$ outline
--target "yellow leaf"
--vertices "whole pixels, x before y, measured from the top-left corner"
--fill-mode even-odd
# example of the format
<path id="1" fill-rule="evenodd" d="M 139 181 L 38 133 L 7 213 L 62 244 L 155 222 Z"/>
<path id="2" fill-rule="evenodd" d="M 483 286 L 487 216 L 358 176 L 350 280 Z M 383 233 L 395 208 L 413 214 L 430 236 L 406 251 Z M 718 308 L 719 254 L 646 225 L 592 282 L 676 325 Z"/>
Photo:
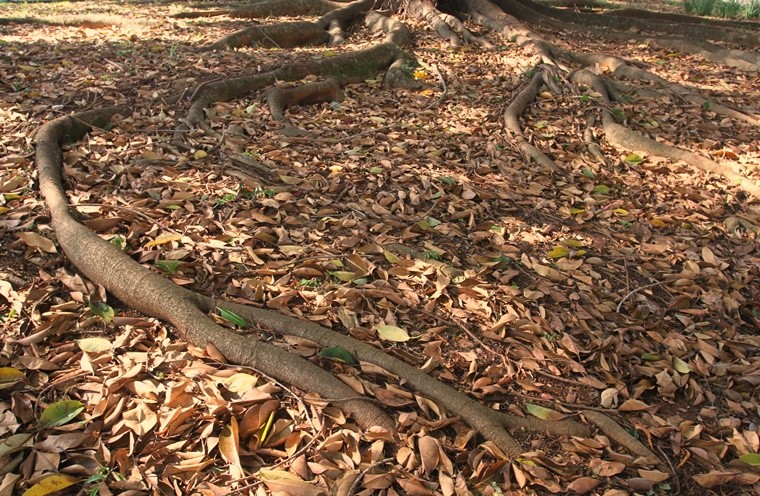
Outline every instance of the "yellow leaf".
<path id="1" fill-rule="evenodd" d="M 56 474 L 46 477 L 35 484 L 33 486 L 23 493 L 23 496 L 45 496 L 60 491 L 77 483 L 77 479 L 71 476 L 64 474 Z"/>
<path id="2" fill-rule="evenodd" d="M 224 381 L 230 391 L 239 394 L 244 393 L 252 389 L 256 386 L 258 379 L 257 377 L 246 373 L 236 373 L 224 380 Z"/>
<path id="3" fill-rule="evenodd" d="M 434 94 L 435 93 L 431 90 L 429 89 L 423 89 L 425 90 L 420 91 L 420 95 L 426 96 L 430 96 Z"/>
<path id="4" fill-rule="evenodd" d="M 677 371 L 682 374 L 687 374 L 692 371 L 691 370 L 689 366 L 686 362 L 681 359 L 677 357 L 675 357 L 673 363 L 674 369 Z"/>
<path id="5" fill-rule="evenodd" d="M 403 329 L 396 326 L 388 325 L 378 325 L 377 330 L 378 335 L 381 339 L 389 341 L 398 342 L 403 342 L 407 341 L 411 339 L 407 331 Z"/>
<path id="6" fill-rule="evenodd" d="M 11 367 L 0 367 L 0 383 L 14 382 L 22 379 L 25 377 L 23 372 Z"/>
<path id="7" fill-rule="evenodd" d="M 535 404 L 527 403 L 526 408 L 531 414 L 538 418 L 543 420 L 554 421 L 561 420 L 567 416 L 555 411 Z"/>
<path id="8" fill-rule="evenodd" d="M 570 212 L 573 215 L 577 215 L 585 213 L 585 209 L 576 208 L 572 208 L 571 207 Z"/>
<path id="9" fill-rule="evenodd" d="M 181 235 L 177 234 L 172 234 L 168 235 L 160 236 L 154 240 L 149 242 L 145 246 L 145 248 L 149 248 L 155 246 L 157 246 L 175 241 L 179 241 L 181 239 Z"/>
<path id="10" fill-rule="evenodd" d="M 620 208 L 616 208 L 618 209 L 613 210 L 613 213 L 618 216 L 625 216 L 629 215 L 629 212 L 627 210 Z"/>
<path id="11" fill-rule="evenodd" d="M 89 352 L 100 352 L 107 351 L 112 349 L 112 343 L 108 340 L 104 338 L 95 337 L 93 338 L 85 338 L 76 341 L 78 345 L 81 350 Z"/>
<path id="12" fill-rule="evenodd" d="M 563 242 L 566 246 L 568 246 L 574 248 L 579 248 L 583 247 L 583 244 L 579 241 L 575 239 L 568 239 Z"/>
<path id="13" fill-rule="evenodd" d="M 654 227 L 658 228 L 666 226 L 666 222 L 663 220 L 659 218 L 654 218 L 650 220 L 650 224 Z"/>
<path id="14" fill-rule="evenodd" d="M 2 206 L 0 206 L 0 215 L 3 214 L 4 214 L 10 210 L 6 207 Z"/>
<path id="15" fill-rule="evenodd" d="M 569 256 L 569 251 L 567 247 L 563 246 L 555 246 L 552 250 L 548 252 L 546 256 L 549 258 L 561 258 Z"/>
<path id="16" fill-rule="evenodd" d="M 384 254 L 384 255 L 387 261 L 391 263 L 397 263 L 402 259 L 395 254 L 385 249 Z"/>
<path id="17" fill-rule="evenodd" d="M 197 150 L 194 155 L 194 158 L 197 160 L 205 158 L 208 156 L 208 153 L 203 150 Z"/>

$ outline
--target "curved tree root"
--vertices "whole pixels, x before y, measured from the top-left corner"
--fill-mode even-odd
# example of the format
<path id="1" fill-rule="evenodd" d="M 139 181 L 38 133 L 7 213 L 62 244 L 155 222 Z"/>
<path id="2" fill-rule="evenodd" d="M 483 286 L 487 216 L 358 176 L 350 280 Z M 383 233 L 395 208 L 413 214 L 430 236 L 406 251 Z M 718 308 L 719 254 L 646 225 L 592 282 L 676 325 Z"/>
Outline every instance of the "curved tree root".
<path id="1" fill-rule="evenodd" d="M 549 172 L 554 172 L 558 171 L 557 165 L 542 151 L 532 144 L 528 142 L 523 133 L 519 121 L 519 117 L 525 110 L 536 98 L 541 87 L 545 85 L 556 92 L 560 91 L 550 78 L 546 70 L 538 68 L 527 86 L 520 91 L 514 98 L 504 113 L 505 126 L 507 130 L 516 140 L 519 149 L 526 158 L 535 162 L 541 166 Z"/>
<path id="2" fill-rule="evenodd" d="M 309 133 L 296 127 L 284 113 L 286 108 L 290 106 L 303 105 L 344 100 L 344 95 L 337 81 L 331 78 L 325 81 L 314 82 L 290 88 L 273 87 L 265 91 L 262 96 L 267 103 L 273 120 L 284 123 L 283 134 L 291 136 L 305 135 Z"/>
<path id="3" fill-rule="evenodd" d="M 584 417 L 593 423 L 609 437 L 623 446 L 631 452 L 646 459 L 648 463 L 659 466 L 667 470 L 667 466 L 648 448 L 642 443 L 630 435 L 616 422 L 606 415 L 600 412 L 588 410 L 583 410 Z"/>
<path id="4" fill-rule="evenodd" d="M 327 398 L 339 399 L 338 406 L 356 419 L 357 423 L 365 429 L 377 426 L 393 432 L 394 424 L 386 414 L 370 402 L 356 397 L 356 392 L 314 364 L 267 343 L 248 339 L 214 323 L 206 314 L 220 308 L 233 311 L 253 324 L 264 325 L 279 332 L 304 337 L 325 346 L 341 346 L 355 354 L 359 359 L 375 364 L 402 377 L 417 391 L 438 401 L 451 413 L 459 416 L 511 457 L 516 457 L 524 451 L 508 433 L 506 429 L 525 429 L 556 434 L 583 436 L 589 435 L 586 427 L 571 421 L 548 422 L 533 418 L 523 418 L 497 413 L 407 364 L 390 356 L 368 344 L 321 327 L 273 312 L 235 303 L 217 301 L 182 288 L 144 267 L 76 221 L 71 214 L 62 184 L 62 162 L 61 141 L 80 139 L 93 125 L 102 124 L 124 109 L 110 108 L 55 119 L 38 130 L 36 158 L 40 181 L 40 188 L 51 213 L 52 224 L 60 244 L 70 261 L 85 275 L 105 287 L 109 292 L 134 309 L 172 323 L 194 344 L 201 347 L 212 344 L 231 362 L 249 366 L 306 391 L 314 391 Z"/>
<path id="5" fill-rule="evenodd" d="M 70 261 L 86 276 L 102 285 L 110 292 L 126 304 L 144 313 L 172 323 L 194 344 L 204 347 L 209 342 L 233 362 L 259 369 L 283 382 L 291 384 L 305 391 L 314 391 L 325 397 L 346 399 L 337 405 L 356 419 L 357 423 L 367 430 L 377 425 L 393 433 L 395 424 L 383 411 L 370 402 L 358 398 L 353 390 L 319 367 L 268 343 L 254 341 L 215 324 L 199 307 L 199 296 L 177 285 L 144 267 L 76 221 L 71 213 L 62 183 L 62 156 L 60 142 L 80 139 L 93 125 L 104 124 L 114 115 L 125 110 L 117 108 L 108 108 L 60 118 L 42 126 L 36 134 L 36 161 L 39 174 L 40 188 L 51 214 L 52 224 L 59 242 Z"/>
<path id="6" fill-rule="evenodd" d="M 373 0 L 357 0 L 347 4 L 339 4 L 340 7 L 325 11 L 319 19 L 313 22 L 304 21 L 252 26 L 230 34 L 208 46 L 205 50 L 222 50 L 256 46 L 288 48 L 311 45 L 336 44 L 341 40 L 344 27 L 354 19 L 368 11 L 373 5 Z M 325 2 L 326 5 L 334 2 Z M 319 9 L 320 13 L 325 9 Z"/>
<path id="7" fill-rule="evenodd" d="M 602 117 L 602 123 L 607 139 L 614 145 L 620 148 L 639 151 L 658 156 L 682 161 L 704 172 L 720 175 L 751 195 L 756 199 L 760 199 L 760 185 L 740 174 L 728 165 L 718 163 L 689 151 L 665 144 L 654 140 L 617 123 L 612 113 L 605 108 Z M 586 69 L 574 72 L 571 76 L 572 81 L 588 86 L 601 95 L 602 100 L 606 107 L 610 105 L 609 93 L 605 81 L 598 75 Z"/>

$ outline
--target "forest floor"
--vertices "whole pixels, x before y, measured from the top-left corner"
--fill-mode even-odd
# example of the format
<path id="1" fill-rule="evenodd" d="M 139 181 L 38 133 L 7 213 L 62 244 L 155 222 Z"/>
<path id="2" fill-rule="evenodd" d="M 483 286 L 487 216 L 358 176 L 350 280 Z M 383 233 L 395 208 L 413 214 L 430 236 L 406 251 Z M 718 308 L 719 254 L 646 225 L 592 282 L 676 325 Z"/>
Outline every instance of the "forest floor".
<path id="1" fill-rule="evenodd" d="M 385 89 L 378 78 L 345 87 L 345 101 L 288 109 L 288 116 L 305 134 L 287 137 L 257 95 L 211 107 L 206 116 L 216 135 L 194 130 L 175 140 L 193 90 L 199 84 L 363 46 L 373 41 L 370 33 L 354 33 L 345 47 L 197 52 L 246 22 L 226 17 L 172 19 L 189 5 L 107 2 L 0 4 L 0 17 L 45 20 L 0 23 L 0 494 L 54 488 L 77 494 L 323 494 L 527 494 L 553 492 L 600 494 L 749 494 L 760 491 L 760 249 L 760 207 L 734 186 L 680 164 L 600 144 L 609 160 L 600 164 L 575 137 L 597 105 L 588 95 L 542 93 L 522 118 L 529 141 L 550 154 L 560 169 L 550 174 L 523 160 L 504 128 L 501 115 L 531 69 L 519 47 L 492 36 L 496 50 L 445 47 L 426 26 L 414 24 L 415 77 L 428 87 L 412 90 Z M 547 419 L 578 418 L 582 410 L 598 409 L 613 417 L 667 461 L 664 467 L 650 466 L 597 432 L 586 438 L 515 434 L 533 454 L 509 461 L 465 424 L 375 366 L 342 362 L 341 350 L 326 351 L 303 339 L 271 337 L 263 328 L 246 331 L 314 361 L 395 414 L 402 437 L 396 444 L 359 429 L 334 406 L 249 369 L 230 365 L 214 350 L 188 346 L 163 323 L 131 311 L 79 276 L 58 248 L 36 182 L 33 138 L 37 126 L 72 111 L 127 103 L 135 110 L 110 129 L 97 130 L 65 153 L 67 192 L 85 224 L 144 264 L 203 294 L 221 295 L 295 315 L 367 340 L 498 410 Z M 760 140 L 757 128 L 676 99 L 633 98 L 618 109 L 631 127 L 714 159 L 734 162 L 760 180 Z M 760 76 L 638 43 L 610 44 L 576 35 L 575 49 L 625 56 L 716 101 L 760 114 Z M 267 175 L 250 168 L 255 160 L 276 171 Z"/>

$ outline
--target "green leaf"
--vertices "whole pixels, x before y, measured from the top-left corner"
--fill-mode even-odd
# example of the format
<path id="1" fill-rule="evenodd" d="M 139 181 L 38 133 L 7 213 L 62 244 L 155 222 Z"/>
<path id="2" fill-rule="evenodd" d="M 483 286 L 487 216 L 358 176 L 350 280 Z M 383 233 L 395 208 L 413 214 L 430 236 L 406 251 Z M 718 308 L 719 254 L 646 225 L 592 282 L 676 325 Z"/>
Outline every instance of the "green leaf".
<path id="1" fill-rule="evenodd" d="M 448 176 L 442 176 L 440 179 L 443 183 L 447 185 L 452 186 L 457 184 L 457 180 L 455 178 Z"/>
<path id="2" fill-rule="evenodd" d="M 350 282 L 354 280 L 356 275 L 353 271 L 334 271 L 329 274 L 343 282 Z"/>
<path id="3" fill-rule="evenodd" d="M 104 338 L 94 337 L 96 338 L 88 338 L 77 340 L 77 344 L 82 351 L 91 352 L 99 352 L 108 351 L 112 349 L 112 343 L 108 340 Z"/>
<path id="4" fill-rule="evenodd" d="M 104 302 L 96 301 L 89 301 L 89 307 L 94 314 L 102 318 L 105 323 L 109 324 L 113 318 L 115 314 L 114 310 L 111 306 Z"/>
<path id="5" fill-rule="evenodd" d="M 81 413 L 85 408 L 84 404 L 77 400 L 63 400 L 51 404 L 46 407 L 40 416 L 39 423 L 42 427 L 53 427 L 65 424 Z"/>
<path id="6" fill-rule="evenodd" d="M 395 264 L 399 262 L 401 258 L 392 252 L 387 250 L 384 250 L 384 256 L 388 262 Z"/>
<path id="7" fill-rule="evenodd" d="M 247 321 L 235 313 L 231 311 L 216 307 L 221 318 L 229 322 L 230 322 L 239 327 L 247 327 Z"/>
<path id="8" fill-rule="evenodd" d="M 598 194 L 603 194 L 605 195 L 609 193 L 610 189 L 608 186 L 601 184 L 595 187 L 593 191 Z"/>
<path id="9" fill-rule="evenodd" d="M 624 161 L 630 165 L 635 165 L 641 163 L 643 160 L 643 158 L 636 154 L 631 154 L 627 155 L 624 160 Z"/>
<path id="10" fill-rule="evenodd" d="M 171 275 L 173 275 L 177 273 L 180 267 L 181 263 L 179 260 L 156 260 L 155 265 L 161 270 Z"/>
<path id="11" fill-rule="evenodd" d="M 582 242 L 578 241 L 580 240 L 570 238 L 563 241 L 563 243 L 567 246 L 574 248 L 582 248 L 583 246 Z"/>
<path id="12" fill-rule="evenodd" d="M 527 403 L 526 408 L 531 414 L 540 419 L 545 420 L 549 420 L 554 421 L 563 419 L 565 415 L 555 411 L 535 404 Z"/>
<path id="13" fill-rule="evenodd" d="M 750 465 L 755 466 L 760 466 L 760 454 L 756 453 L 747 453 L 740 456 L 739 460 Z"/>
<path id="14" fill-rule="evenodd" d="M 441 221 L 432 217 L 427 216 L 425 220 L 426 220 L 428 225 L 431 227 L 435 227 L 441 224 Z"/>
<path id="15" fill-rule="evenodd" d="M 661 359 L 660 355 L 655 353 L 644 353 L 641 358 L 645 361 L 657 361 Z"/>
<path id="16" fill-rule="evenodd" d="M 407 331 L 399 327 L 390 325 L 378 325 L 377 330 L 378 336 L 382 339 L 387 341 L 398 342 L 405 342 L 410 340 L 411 338 L 407 332 Z"/>
<path id="17" fill-rule="evenodd" d="M 584 175 L 590 178 L 595 178 L 595 173 L 592 171 L 588 169 L 584 169 L 580 172 Z"/>
<path id="18" fill-rule="evenodd" d="M 385 168 L 379 166 L 369 167 L 368 171 L 373 174 L 381 174 L 385 172 Z"/>
<path id="19" fill-rule="evenodd" d="M 337 347 L 329 347 L 322 350 L 318 354 L 320 357 L 338 361 L 352 365 L 357 363 L 353 356 L 344 348 L 335 346 Z"/>

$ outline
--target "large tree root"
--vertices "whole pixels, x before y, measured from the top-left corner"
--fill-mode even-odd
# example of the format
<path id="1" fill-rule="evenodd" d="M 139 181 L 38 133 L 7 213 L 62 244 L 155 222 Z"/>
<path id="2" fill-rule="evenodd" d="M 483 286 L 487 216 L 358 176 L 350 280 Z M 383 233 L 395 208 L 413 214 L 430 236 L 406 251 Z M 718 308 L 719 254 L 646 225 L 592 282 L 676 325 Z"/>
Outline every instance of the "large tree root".
<path id="1" fill-rule="evenodd" d="M 304 16 L 315 15 L 319 16 L 346 6 L 342 3 L 325 0 L 291 0 L 287 1 L 273 0 L 253 3 L 249 6 L 233 9 L 221 9 L 209 11 L 182 12 L 174 15 L 173 18 L 188 19 L 220 16 L 224 15 L 235 18 L 260 18 L 284 16 Z"/>
<path id="2" fill-rule="evenodd" d="M 130 307 L 172 323 L 190 341 L 199 346 L 213 345 L 232 362 L 248 365 L 305 391 L 316 392 L 335 403 L 365 429 L 379 426 L 392 432 L 396 426 L 385 412 L 322 369 L 275 346 L 243 336 L 217 325 L 207 314 L 222 309 L 237 313 L 252 326 L 262 326 L 279 334 L 300 336 L 325 347 L 338 346 L 347 350 L 359 360 L 372 363 L 402 378 L 412 388 L 442 405 L 450 415 L 459 416 L 508 455 L 516 458 L 523 450 L 508 431 L 522 429 L 559 435 L 588 436 L 589 428 L 572 421 L 550 422 L 498 413 L 411 366 L 366 343 L 315 324 L 240 303 L 215 300 L 180 287 L 144 267 L 76 221 L 71 214 L 62 184 L 60 142 L 80 139 L 91 126 L 106 121 L 120 110 L 105 109 L 54 120 L 40 129 L 37 135 L 37 161 L 40 183 L 60 245 L 75 266 Z M 385 33 L 385 41 L 362 50 L 285 66 L 268 72 L 205 84 L 195 90 L 185 123 L 189 127 L 209 128 L 203 111 L 214 102 L 229 101 L 269 87 L 265 97 L 274 119 L 289 123 L 283 112 L 286 106 L 338 99 L 341 85 L 362 81 L 386 69 L 386 85 L 392 87 L 410 84 L 407 65 L 413 58 L 402 49 L 410 35 L 405 25 L 373 11 L 366 16 L 371 29 Z M 574 81 L 594 88 L 607 106 L 614 92 L 604 78 L 584 67 L 608 67 L 616 76 L 642 81 L 657 77 L 621 61 L 605 66 L 599 56 L 581 55 L 561 47 L 559 43 L 538 37 L 518 19 L 535 20 L 546 25 L 568 27 L 551 15 L 541 13 L 530 0 L 497 0 L 498 7 L 488 0 L 461 0 L 453 6 L 464 11 L 462 15 L 511 39 L 545 66 L 516 97 L 505 113 L 505 124 L 525 155 L 550 170 L 557 169 L 553 161 L 526 140 L 518 120 L 544 84 L 554 89 L 554 80 L 547 71 L 565 71 L 564 63 L 582 68 L 573 73 Z M 283 29 L 293 29 L 294 23 L 253 27 L 250 31 L 234 33 L 211 47 L 232 48 L 254 43 L 285 47 L 287 43 L 336 42 L 342 38 L 347 23 L 376 3 L 368 0 L 345 3 L 322 0 L 311 2 L 259 2 L 246 11 L 252 16 L 302 13 L 293 6 L 321 18 L 303 29 L 306 38 L 295 41 Z M 740 176 L 736 170 L 687 151 L 660 143 L 618 124 L 609 110 L 603 109 L 602 122 L 608 140 L 615 145 L 684 161 L 702 170 L 723 175 L 757 197 L 758 185 Z M 473 36 L 460 20 L 438 11 L 430 0 L 416 0 L 406 3 L 419 9 L 418 14 L 454 46 L 460 42 L 487 44 Z M 599 427 L 606 435 L 650 463 L 662 465 L 655 454 L 609 418 L 596 412 L 584 412 L 585 418 Z M 311 83 L 295 88 L 272 87 L 278 81 L 299 81 L 310 75 L 333 80 L 328 83 Z M 715 106 L 713 111 L 757 125 L 757 117 L 723 106 Z M 685 89 L 679 93 L 664 80 L 650 79 L 697 105 L 700 97 Z M 731 30 L 731 36 L 749 43 L 757 38 L 754 34 Z M 747 52 L 732 52 L 733 59 L 757 63 Z"/>
<path id="3" fill-rule="evenodd" d="M 731 166 L 718 163 L 689 151 L 685 150 L 656 141 L 618 123 L 609 108 L 603 108 L 602 123 L 606 137 L 612 144 L 625 150 L 635 150 L 658 156 L 682 161 L 704 172 L 722 176 L 756 198 L 760 200 L 760 186 L 753 181 L 743 176 Z M 600 95 L 603 103 L 608 107 L 611 103 L 606 83 L 600 76 L 588 70 L 582 70 L 574 73 L 571 77 L 574 82 L 588 86 Z"/>
<path id="4" fill-rule="evenodd" d="M 339 407 L 354 417 L 359 425 L 366 429 L 378 426 L 393 432 L 394 424 L 386 414 L 370 402 L 360 399 L 353 390 L 314 364 L 267 343 L 244 337 L 214 323 L 206 314 L 221 308 L 235 312 L 252 324 L 263 325 L 276 331 L 313 340 L 323 346 L 342 346 L 361 360 L 373 363 L 405 379 L 411 387 L 441 403 L 451 414 L 459 416 L 510 456 L 516 457 L 524 451 L 506 429 L 524 429 L 555 434 L 587 436 L 589 432 L 586 427 L 571 421 L 546 422 L 535 418 L 524 418 L 495 412 L 413 367 L 365 343 L 318 326 L 270 311 L 230 302 L 216 301 L 180 287 L 141 265 L 75 220 L 71 213 L 62 183 L 62 159 L 61 142 L 80 139 L 94 125 L 102 125 L 122 109 L 110 108 L 59 118 L 45 125 L 38 131 L 36 157 L 41 191 L 50 210 L 53 227 L 60 244 L 69 259 L 82 273 L 103 286 L 113 295 L 136 310 L 172 323 L 195 345 L 203 347 L 211 344 L 232 362 L 252 367 L 280 380 L 337 402 Z"/>
<path id="5" fill-rule="evenodd" d="M 733 29 L 729 26 L 716 26 L 712 24 L 675 22 L 669 20 L 647 19 L 626 16 L 604 15 L 557 9 L 543 5 L 533 0 L 495 0 L 496 4 L 515 15 L 522 20 L 556 28 L 563 26 L 567 28 L 567 23 L 596 28 L 608 28 L 619 32 L 648 31 L 655 31 L 666 34 L 705 40 L 733 43 L 749 48 L 754 48 L 760 45 L 760 36 L 752 30 Z M 557 25 L 557 21 L 562 24 Z"/>
<path id="6" fill-rule="evenodd" d="M 87 276 L 102 285 L 124 303 L 144 313 L 170 322 L 183 332 L 189 341 L 203 347 L 210 343 L 231 361 L 265 371 L 274 378 L 308 391 L 314 391 L 325 397 L 341 399 L 339 407 L 356 418 L 357 423 L 365 428 L 380 426 L 393 432 L 394 424 L 386 414 L 372 403 L 359 399 L 353 390 L 319 367 L 270 344 L 246 338 L 218 325 L 205 314 L 198 302 L 205 301 L 196 294 L 178 286 L 134 261 L 128 256 L 75 220 L 71 213 L 62 183 L 62 161 L 61 142 L 80 139 L 94 125 L 104 125 L 114 115 L 125 110 L 117 108 L 109 108 L 56 119 L 40 128 L 36 136 L 36 161 L 39 173 L 40 188 L 51 214 L 52 224 L 60 244 L 70 261 Z"/>
<path id="7" fill-rule="evenodd" d="M 290 48 L 301 46 L 327 44 L 343 37 L 341 33 L 347 24 L 357 17 L 367 12 L 373 5 L 373 0 L 357 0 L 326 12 L 317 20 L 313 22 L 304 21 L 252 26 L 233 33 L 208 46 L 205 50 L 219 50 L 241 48 L 251 46 Z M 324 2 L 330 4 L 333 2 Z"/>

